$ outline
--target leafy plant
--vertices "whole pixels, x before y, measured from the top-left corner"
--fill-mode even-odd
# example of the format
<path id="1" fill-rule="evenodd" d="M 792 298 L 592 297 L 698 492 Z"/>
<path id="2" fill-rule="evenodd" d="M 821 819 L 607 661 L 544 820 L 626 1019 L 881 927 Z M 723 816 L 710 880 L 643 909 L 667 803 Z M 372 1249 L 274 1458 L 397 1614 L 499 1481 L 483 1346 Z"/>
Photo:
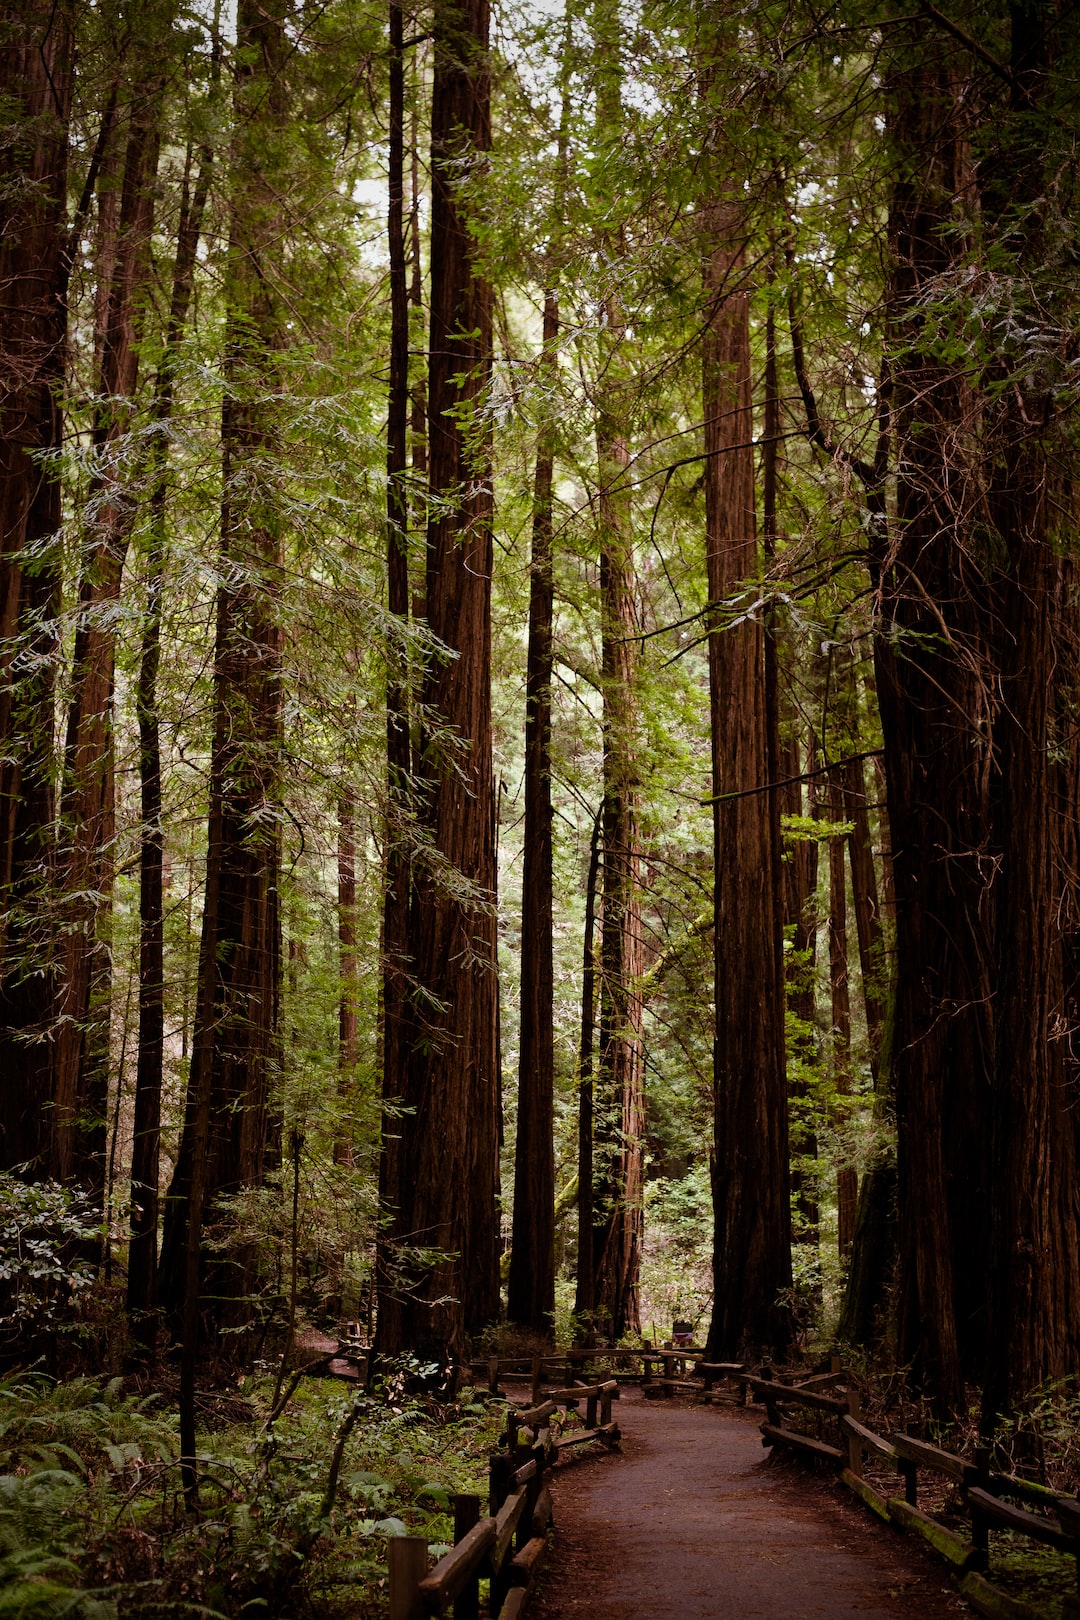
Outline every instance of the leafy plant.
<path id="1" fill-rule="evenodd" d="M 100 1236 L 100 1222 L 85 1197 L 52 1181 L 29 1183 L 8 1172 L 0 1172 L 0 1352 L 37 1350 L 44 1334 L 73 1332 L 73 1305 L 94 1281 L 94 1270 L 79 1252 Z"/>

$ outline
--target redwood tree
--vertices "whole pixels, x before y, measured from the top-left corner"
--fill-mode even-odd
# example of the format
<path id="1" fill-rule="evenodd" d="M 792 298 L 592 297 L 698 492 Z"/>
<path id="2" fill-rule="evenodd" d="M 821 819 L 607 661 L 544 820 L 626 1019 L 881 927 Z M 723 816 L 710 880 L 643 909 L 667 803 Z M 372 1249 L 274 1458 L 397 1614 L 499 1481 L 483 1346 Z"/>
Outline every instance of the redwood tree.
<path id="1" fill-rule="evenodd" d="M 138 499 L 131 489 L 135 471 L 131 435 L 138 375 L 139 342 L 151 268 L 150 251 L 164 81 L 156 23 L 169 20 L 143 17 L 138 72 L 131 84 L 122 122 L 127 131 L 116 231 L 103 234 L 99 256 L 108 273 L 100 286 L 100 371 L 93 426 L 94 472 L 81 546 L 78 611 L 72 663 L 60 822 L 59 876 L 63 889 L 63 949 L 54 1060 L 54 1171 L 64 1180 L 77 1179 L 102 1208 L 104 1198 L 111 977 L 108 931 L 115 837 L 113 719 L 118 602 Z"/>
<path id="2" fill-rule="evenodd" d="M 493 788 L 490 695 L 492 512 L 489 430 L 483 410 L 490 371 L 492 294 L 480 264 L 463 188 L 480 180 L 490 139 L 487 0 L 436 0 L 433 17 L 435 56 L 432 109 L 431 313 L 428 400 L 431 512 L 427 536 L 426 615 L 428 628 L 442 646 L 431 654 L 421 693 L 424 709 L 417 811 L 427 835 L 423 859 L 414 860 L 414 898 L 410 914 L 411 1001 L 410 1040 L 398 1091 L 409 1111 L 401 1117 L 401 1161 L 410 1171 L 398 1178 L 392 1228 L 400 1269 L 384 1283 L 382 1347 L 461 1354 L 466 1336 L 498 1315 L 497 1155 L 500 1082 L 497 1066 L 495 800 Z M 385 1311 L 390 1289 L 397 1302 Z"/>
<path id="3" fill-rule="evenodd" d="M 729 602 L 759 569 L 755 514 L 749 299 L 739 216 L 732 200 L 709 202 L 701 213 L 705 274 L 702 410 L 704 433 L 714 854 L 715 1018 L 713 1109 L 714 1304 L 709 1334 L 710 1354 L 728 1360 L 754 1349 L 784 1347 L 790 1329 L 779 1295 L 791 1286 L 791 1238 L 781 942 L 777 925 L 776 794 L 757 791 L 767 783 L 768 751 L 763 627 L 758 619 L 735 615 Z"/>
<path id="4" fill-rule="evenodd" d="M 48 543 L 61 527 L 61 492 L 56 469 L 49 459 L 61 449 L 63 429 L 61 401 L 67 342 L 67 286 L 70 252 L 66 212 L 73 39 L 71 6 L 34 1 L 5 5 L 0 12 L 0 98 L 3 102 L 9 183 L 5 185 L 0 237 L 2 332 L 0 475 L 0 1070 L 0 1166 L 44 1166 L 48 1148 L 52 1083 L 49 1038 L 52 1015 L 53 962 L 48 908 L 54 811 L 52 741 L 59 592 L 59 551 Z"/>
<path id="5" fill-rule="evenodd" d="M 223 491 L 214 662 L 214 711 L 206 874 L 192 1058 L 183 1136 L 168 1199 L 162 1259 L 162 1292 L 168 1306 L 183 1307 L 184 1370 L 193 1378 L 202 1223 L 217 1199 L 261 1182 L 266 1150 L 271 1085 L 277 1068 L 281 954 L 278 894 L 282 805 L 282 517 L 268 463 L 275 447 L 273 392 L 285 324 L 275 276 L 277 188 L 285 171 L 286 47 L 284 9 L 241 0 L 234 88 L 236 123 L 231 154 L 225 387 L 221 430 Z M 211 1317 L 216 1324 L 243 1325 L 250 1313 L 244 1297 L 255 1256 L 246 1248 L 217 1269 Z"/>
<path id="6" fill-rule="evenodd" d="M 545 413 L 536 459 L 530 581 L 525 736 L 525 824 L 522 888 L 521 1000 L 517 1134 L 515 1150 L 514 1221 L 508 1292 L 509 1319 L 545 1336 L 551 1335 L 555 1302 L 554 1161 L 554 1008 L 551 750 L 551 685 L 553 673 L 553 517 L 554 429 L 550 414 Z M 544 299 L 542 369 L 546 383 L 554 382 L 559 308 L 554 290 L 548 290 Z"/>

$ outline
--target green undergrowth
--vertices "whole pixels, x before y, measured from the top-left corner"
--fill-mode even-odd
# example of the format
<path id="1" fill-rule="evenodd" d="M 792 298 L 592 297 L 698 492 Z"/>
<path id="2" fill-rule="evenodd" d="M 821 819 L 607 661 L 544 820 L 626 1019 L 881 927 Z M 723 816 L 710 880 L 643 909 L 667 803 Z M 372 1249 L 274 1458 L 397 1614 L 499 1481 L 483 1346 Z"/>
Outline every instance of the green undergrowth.
<path id="1" fill-rule="evenodd" d="M 987 1578 L 1008 1595 L 1023 1601 L 1049 1620 L 1057 1620 L 1065 1597 L 1077 1591 L 1077 1568 L 1075 1559 L 1052 1548 L 1039 1545 L 1009 1531 L 991 1531 L 991 1558 Z"/>
<path id="2" fill-rule="evenodd" d="M 189 1620 L 195 1616 L 256 1619 L 360 1620 L 386 1611 L 386 1538 L 406 1531 L 423 1534 L 437 1551 L 453 1542 L 452 1497 L 458 1491 L 487 1495 L 487 1456 L 495 1446 L 504 1408 L 479 1402 L 467 1390 L 451 1406 L 404 1393 L 404 1378 L 367 1395 L 331 1379 L 303 1381 L 284 1412 L 268 1427 L 269 1383 L 204 1397 L 199 1443 L 201 1484 L 199 1513 L 186 1513 L 180 1488 L 177 1419 L 158 1397 L 126 1394 L 119 1379 L 54 1381 L 25 1375 L 0 1383 L 0 1620 Z M 328 1489 L 337 1439 L 347 1432 L 331 1504 Z"/>

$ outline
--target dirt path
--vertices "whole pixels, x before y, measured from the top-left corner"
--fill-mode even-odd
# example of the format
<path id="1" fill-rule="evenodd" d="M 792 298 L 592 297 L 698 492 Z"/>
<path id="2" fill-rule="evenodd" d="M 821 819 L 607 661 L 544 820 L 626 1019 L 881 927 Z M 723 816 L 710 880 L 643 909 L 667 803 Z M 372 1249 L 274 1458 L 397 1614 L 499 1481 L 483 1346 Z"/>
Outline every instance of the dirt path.
<path id="1" fill-rule="evenodd" d="M 622 1454 L 581 1462 L 553 1475 L 554 1543 L 533 1613 L 541 1620 L 692 1620 L 808 1620 L 899 1620 L 955 1620 L 971 1611 L 951 1590 L 941 1567 L 885 1527 L 878 1527 L 840 1486 L 763 1451 L 755 1415 L 730 1408 L 644 1402 L 637 1390 L 626 1388 L 614 1412 L 623 1434 Z"/>

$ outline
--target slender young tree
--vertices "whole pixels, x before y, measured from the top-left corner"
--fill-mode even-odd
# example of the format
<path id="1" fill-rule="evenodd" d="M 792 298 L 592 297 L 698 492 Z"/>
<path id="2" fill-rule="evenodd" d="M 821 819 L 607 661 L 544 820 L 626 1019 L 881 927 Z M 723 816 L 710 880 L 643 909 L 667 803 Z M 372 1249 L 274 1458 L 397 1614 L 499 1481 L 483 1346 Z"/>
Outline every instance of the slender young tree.
<path id="1" fill-rule="evenodd" d="M 548 407 L 545 411 L 535 468 L 525 722 L 525 827 L 522 888 L 521 997 L 517 1134 L 515 1150 L 514 1219 L 508 1290 L 508 1318 L 548 1338 L 552 1332 L 555 1301 L 554 1160 L 554 1022 L 551 736 L 554 586 L 552 546 L 555 442 L 554 423 Z M 541 371 L 549 393 L 554 394 L 559 324 L 557 294 L 549 287 L 544 299 Z"/>
<path id="2" fill-rule="evenodd" d="M 396 1107 L 405 1093 L 410 1035 L 408 1022 L 409 928 L 411 867 L 407 839 L 408 790 L 412 770 L 408 689 L 402 670 L 404 637 L 391 650 L 386 692 L 387 763 L 387 819 L 382 934 L 382 993 L 383 1115 L 380 1166 L 380 1207 L 384 1224 L 378 1251 L 383 1288 L 379 1314 L 380 1343 L 399 1345 L 404 1327 L 395 1318 L 398 1306 L 393 1274 L 394 1261 L 385 1241 L 398 1207 L 399 1122 Z M 387 431 L 387 501 L 386 524 L 387 604 L 394 621 L 406 627 L 409 617 L 408 496 L 406 481 L 409 428 L 409 344 L 408 267 L 404 221 L 404 132 L 405 104 L 404 13 L 398 0 L 392 0 L 389 12 L 390 61 L 388 183 L 388 246 L 390 266 L 391 339 Z M 414 247 L 418 255 L 418 201 L 414 203 L 412 223 Z"/>
<path id="3" fill-rule="evenodd" d="M 158 685 L 166 572 L 169 431 L 173 413 L 177 367 L 192 295 L 197 252 L 213 167 L 213 148 L 203 143 L 193 192 L 190 187 L 191 149 L 185 166 L 165 351 L 155 382 L 153 413 L 152 476 L 146 594 L 136 701 L 139 736 L 140 807 L 140 913 L 138 1046 L 132 1141 L 130 1219 L 126 1307 L 138 1335 L 155 1299 L 159 1213 L 160 1138 L 165 1029 L 164 882 L 165 836 Z"/>
<path id="4" fill-rule="evenodd" d="M 595 918 L 600 869 L 603 804 L 593 820 L 586 880 L 578 1076 L 578 1245 L 574 1312 L 586 1336 L 590 1336 L 595 1309 L 594 1226 L 594 1087 L 596 976 Z"/>
<path id="5" fill-rule="evenodd" d="M 836 1117 L 838 1126 L 844 1123 L 844 1099 L 851 1094 L 851 1013 L 848 956 L 847 902 L 844 835 L 834 834 L 829 840 L 830 913 L 828 930 L 833 1082 L 837 1098 Z M 858 1187 L 856 1170 L 850 1163 L 839 1163 L 836 1174 L 838 1247 L 841 1255 L 849 1253 L 853 1241 Z M 842 820 L 845 806 L 842 765 L 830 767 L 828 779 L 829 812 L 834 823 Z"/>

